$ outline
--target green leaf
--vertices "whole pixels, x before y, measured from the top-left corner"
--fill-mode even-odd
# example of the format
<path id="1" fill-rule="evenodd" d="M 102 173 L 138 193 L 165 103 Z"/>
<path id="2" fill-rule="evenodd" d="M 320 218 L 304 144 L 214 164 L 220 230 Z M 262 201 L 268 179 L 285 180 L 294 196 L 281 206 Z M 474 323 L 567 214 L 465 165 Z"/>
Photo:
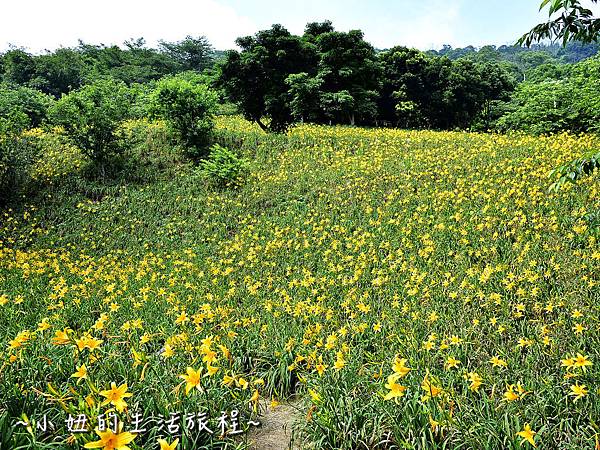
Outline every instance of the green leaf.
<path id="1" fill-rule="evenodd" d="M 540 11 L 546 7 L 550 1 L 553 1 L 551 0 L 543 0 L 539 8 Z"/>

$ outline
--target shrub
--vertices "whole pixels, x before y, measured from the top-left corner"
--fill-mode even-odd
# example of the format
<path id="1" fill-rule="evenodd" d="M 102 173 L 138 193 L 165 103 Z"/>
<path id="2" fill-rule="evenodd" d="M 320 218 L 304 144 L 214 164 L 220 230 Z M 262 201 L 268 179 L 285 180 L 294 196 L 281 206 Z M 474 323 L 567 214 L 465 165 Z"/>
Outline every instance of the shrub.
<path id="1" fill-rule="evenodd" d="M 28 146 L 26 140 L 22 138 L 20 127 L 11 121 L 0 117 L 0 205 L 6 204 L 9 199 L 14 197 L 19 192 L 20 188 L 24 183 L 28 175 L 30 167 L 37 157 L 36 152 L 34 147 Z"/>
<path id="2" fill-rule="evenodd" d="M 213 129 L 213 117 L 217 103 L 217 94 L 202 83 L 200 78 L 185 73 L 179 75 L 165 78 L 159 81 L 152 97 L 152 109 L 155 114 L 166 119 L 174 133 L 180 141 L 184 145 L 189 156 L 196 157 L 204 156 L 208 147 Z"/>
<path id="3" fill-rule="evenodd" d="M 9 128 L 7 120 L 0 118 L 0 205 L 4 204 L 7 198 L 9 188 L 12 184 L 12 171 L 14 167 L 13 161 L 14 149 L 14 135 L 11 129 Z"/>
<path id="4" fill-rule="evenodd" d="M 203 175 L 217 185 L 222 186 L 232 186 L 236 187 L 240 185 L 245 177 L 248 166 L 248 160 L 239 157 L 228 149 L 215 143 L 211 148 L 208 158 L 201 162 L 201 166 Z"/>
<path id="5" fill-rule="evenodd" d="M 28 177 L 33 181 L 51 184 L 60 179 L 79 172 L 86 164 L 86 160 L 79 149 L 72 143 L 62 128 L 56 128 L 46 131 L 36 128 L 27 131 L 22 134 L 24 142 L 26 142 L 28 147 L 35 149 L 36 159 L 29 171 Z"/>
<path id="6" fill-rule="evenodd" d="M 189 165 L 190 161 L 177 149 L 172 131 L 165 120 L 153 120 L 146 118 L 125 121 L 121 126 L 124 136 L 131 145 L 131 149 L 129 153 L 136 165 L 135 169 L 136 175 L 147 181 L 160 177 L 169 178 L 183 165 Z"/>
<path id="7" fill-rule="evenodd" d="M 163 152 L 170 151 L 172 146 L 172 137 L 169 128 L 164 120 L 153 120 L 146 118 L 138 118 L 129 120 L 123 122 L 120 127 L 124 137 L 129 142 L 135 147 L 141 148 L 145 153 L 152 154 L 157 154 Z"/>
<path id="8" fill-rule="evenodd" d="M 8 120 L 22 129 L 31 127 L 35 127 L 41 124 L 46 120 L 49 107 L 53 104 L 53 99 L 49 96 L 37 90 L 22 86 L 14 85 L 6 83 L 0 83 L 0 118 Z"/>
<path id="9" fill-rule="evenodd" d="M 49 113 L 54 123 L 63 127 L 74 142 L 93 162 L 102 166 L 124 152 L 127 147 L 127 142 L 122 136 L 119 130 L 120 123 L 129 117 L 133 98 L 133 94 L 124 83 L 110 79 L 100 79 L 64 96 L 54 104 Z"/>
<path id="10" fill-rule="evenodd" d="M 151 97 L 155 87 L 155 82 L 149 82 L 144 84 L 139 83 L 135 83 L 129 86 L 129 89 L 131 94 L 132 104 L 130 114 L 131 119 L 140 119 L 142 120 L 148 117 L 151 113 Z"/>

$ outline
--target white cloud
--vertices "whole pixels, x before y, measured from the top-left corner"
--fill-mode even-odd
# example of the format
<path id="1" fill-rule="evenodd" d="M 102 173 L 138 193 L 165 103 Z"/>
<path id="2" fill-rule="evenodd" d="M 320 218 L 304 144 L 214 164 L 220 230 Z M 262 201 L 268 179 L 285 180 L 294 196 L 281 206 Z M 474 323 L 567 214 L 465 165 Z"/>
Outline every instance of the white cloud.
<path id="1" fill-rule="evenodd" d="M 257 28 L 251 20 L 237 14 L 233 8 L 220 4 L 215 0 L 105 0 L 101 1 L 83 0 L 25 0 L 15 1 L 9 0 L 3 2 L 0 18 L 0 50 L 5 49 L 11 44 L 25 47 L 34 52 L 65 46 L 77 45 L 78 38 L 89 43 L 120 44 L 127 39 L 144 37 L 151 46 L 159 39 L 170 40 L 178 40 L 188 35 L 206 35 L 214 46 L 219 49 L 232 48 L 236 37 L 254 33 Z"/>

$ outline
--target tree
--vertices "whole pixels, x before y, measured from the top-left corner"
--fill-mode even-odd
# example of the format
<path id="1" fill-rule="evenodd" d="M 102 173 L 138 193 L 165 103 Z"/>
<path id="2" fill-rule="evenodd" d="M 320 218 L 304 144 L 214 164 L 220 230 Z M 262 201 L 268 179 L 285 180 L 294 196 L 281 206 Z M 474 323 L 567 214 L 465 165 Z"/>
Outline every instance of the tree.
<path id="1" fill-rule="evenodd" d="M 35 73 L 35 64 L 34 57 L 23 49 L 13 48 L 5 53 L 3 56 L 4 81 L 19 84 L 26 84 L 32 79 Z"/>
<path id="2" fill-rule="evenodd" d="M 125 49 L 115 46 L 93 45 L 80 42 L 78 49 L 86 63 L 86 79 L 93 80 L 99 77 L 109 77 L 121 80 L 127 84 L 142 83 L 158 80 L 164 76 L 178 71 L 178 64 L 170 58 L 167 54 L 159 52 L 155 49 L 147 48 L 143 38 L 129 40 L 124 43 Z"/>
<path id="3" fill-rule="evenodd" d="M 561 38 L 564 46 L 570 41 L 576 41 L 587 43 L 598 41 L 600 37 L 600 18 L 595 18 L 591 10 L 583 7 L 579 0 L 543 0 L 540 6 L 540 10 L 548 7 L 549 18 L 560 12 L 559 16 L 544 23 L 536 25 L 532 30 L 525 34 L 518 40 L 518 44 L 529 46 L 534 42 L 539 42 L 545 39 L 549 39 L 553 41 Z M 599 0 L 589 0 L 596 4 Z"/>
<path id="4" fill-rule="evenodd" d="M 442 94 L 452 63 L 447 57 L 430 56 L 418 50 L 399 46 L 388 50 L 380 54 L 379 58 L 382 70 L 382 85 L 379 103 L 380 116 L 384 120 L 394 122 L 407 127 L 442 127 L 441 122 L 445 114 L 445 107 Z"/>
<path id="5" fill-rule="evenodd" d="M 467 128 L 480 111 L 482 110 L 487 99 L 483 74 L 481 67 L 469 60 L 461 59 L 453 63 L 448 77 L 446 81 L 446 86 L 443 93 L 444 101 L 446 104 L 446 113 L 447 121 L 446 128 L 456 127 L 463 128 Z M 494 67 L 491 64 L 487 67 Z"/>
<path id="6" fill-rule="evenodd" d="M 469 122 L 472 128 L 478 120 L 480 126 L 485 130 L 489 129 L 492 125 L 503 113 L 503 106 L 510 100 L 511 96 L 517 85 L 517 81 L 514 74 L 507 65 L 502 62 L 489 62 L 481 64 L 477 64 L 475 70 L 477 74 L 476 89 L 479 89 L 479 95 L 474 106 L 473 115 L 469 118 Z"/>
<path id="7" fill-rule="evenodd" d="M 471 56 L 452 61 L 448 58 L 435 56 L 413 49 L 402 47 L 395 47 L 379 55 L 383 73 L 383 83 L 379 105 L 381 117 L 387 121 L 394 121 L 407 127 L 423 127 L 447 129 L 456 127 L 465 128 L 475 125 L 487 128 L 497 115 L 494 107 L 497 103 L 508 99 L 516 83 L 515 78 L 504 61 L 496 61 L 492 58 L 485 58 L 485 62 L 474 62 Z"/>
<path id="8" fill-rule="evenodd" d="M 103 171 L 111 160 L 125 151 L 127 144 L 118 132 L 119 126 L 123 120 L 129 118 L 133 99 L 132 93 L 123 82 L 111 79 L 99 79 L 60 98 L 50 109 L 49 114 L 54 124 L 63 126 L 78 147 Z"/>
<path id="9" fill-rule="evenodd" d="M 213 127 L 213 116 L 216 109 L 217 99 L 217 94 L 201 83 L 202 78 L 193 73 L 175 75 L 160 80 L 151 96 L 152 108 L 154 112 L 166 119 L 185 147 L 188 154 L 194 157 L 203 156 L 207 151 Z"/>
<path id="10" fill-rule="evenodd" d="M 330 21 L 319 23 L 308 23 L 302 38 L 309 45 L 313 45 L 318 53 L 318 60 L 312 76 L 308 73 L 292 74 L 286 80 L 289 86 L 288 93 L 293 114 L 296 118 L 313 122 L 348 123 L 353 125 L 357 121 L 368 123 L 375 122 L 377 115 L 377 101 L 380 81 L 380 68 L 374 48 L 364 41 L 362 31 L 354 30 L 346 33 L 335 31 Z"/>
<path id="11" fill-rule="evenodd" d="M 84 60 L 80 53 L 70 48 L 60 48 L 55 51 L 34 58 L 35 74 L 28 84 L 44 92 L 52 95 L 58 97 L 62 94 L 78 88 L 83 84 L 86 69 Z"/>
<path id="12" fill-rule="evenodd" d="M 319 52 L 319 59 L 317 76 L 322 80 L 321 87 L 323 94 L 322 108 L 325 115 L 331 120 L 338 123 L 343 122 L 354 124 L 356 120 L 366 123 L 371 123 L 375 121 L 377 110 L 376 101 L 378 97 L 380 74 L 380 68 L 374 47 L 364 40 L 364 34 L 359 30 L 352 30 L 348 32 L 326 31 L 327 27 L 319 27 L 321 32 L 315 37 L 312 33 L 314 32 L 314 24 L 309 24 L 304 39 L 314 42 Z"/>
<path id="13" fill-rule="evenodd" d="M 598 86 L 600 82 L 600 57 L 595 57 L 578 63 L 572 67 L 569 74 L 559 79 L 547 79 L 541 82 L 533 81 L 521 83 L 514 94 L 511 104 L 511 111 L 499 120 L 500 129 L 516 129 L 538 134 L 565 131 L 581 132 L 600 131 L 600 97 L 598 93 Z"/>
<path id="14" fill-rule="evenodd" d="M 552 80 L 560 80 L 568 77 L 571 67 L 569 64 L 546 63 L 526 71 L 525 76 L 525 80 L 530 82 L 537 83 Z"/>
<path id="15" fill-rule="evenodd" d="M 196 71 L 200 72 L 207 68 L 211 67 L 214 61 L 214 49 L 208 40 L 205 36 L 193 37 L 188 35 L 185 39 L 177 42 L 171 42 L 159 41 L 159 49 L 171 58 L 175 62 L 179 65 L 179 71 Z"/>
<path id="16" fill-rule="evenodd" d="M 47 118 L 48 110 L 52 104 L 53 100 L 50 96 L 46 95 L 39 91 L 23 86 L 2 82 L 0 85 L 0 118 L 11 122 L 14 127 L 21 129 L 40 126 Z"/>
<path id="17" fill-rule="evenodd" d="M 230 50 L 219 68 L 218 86 L 222 88 L 231 101 L 237 104 L 246 119 L 256 122 L 263 130 L 281 131 L 287 128 L 294 120 L 289 103 L 288 86 L 286 80 L 291 74 L 306 73 L 312 76 L 315 72 L 318 56 L 315 46 L 290 33 L 282 25 L 273 25 L 270 29 L 261 31 L 251 36 L 236 39 L 237 44 L 242 51 Z M 268 123 L 263 122 L 264 117 L 268 119 Z"/>
<path id="18" fill-rule="evenodd" d="M 295 74 L 291 74 L 285 79 L 289 87 L 288 92 L 290 98 L 289 102 L 292 115 L 300 121 L 317 122 L 323 117 L 322 106 L 322 98 L 323 94 L 321 89 L 324 81 L 318 76 L 312 77 L 306 72 Z"/>
<path id="19" fill-rule="evenodd" d="M 304 35 L 305 39 L 311 42 L 315 43 L 317 37 L 323 34 L 328 33 L 335 31 L 331 21 L 328 20 L 323 22 L 311 22 L 306 25 Z"/>
<path id="20" fill-rule="evenodd" d="M 565 46 L 558 49 L 556 55 L 563 63 L 576 63 L 598 54 L 600 46 L 600 43 L 589 43 L 575 42 L 571 41 Z"/>

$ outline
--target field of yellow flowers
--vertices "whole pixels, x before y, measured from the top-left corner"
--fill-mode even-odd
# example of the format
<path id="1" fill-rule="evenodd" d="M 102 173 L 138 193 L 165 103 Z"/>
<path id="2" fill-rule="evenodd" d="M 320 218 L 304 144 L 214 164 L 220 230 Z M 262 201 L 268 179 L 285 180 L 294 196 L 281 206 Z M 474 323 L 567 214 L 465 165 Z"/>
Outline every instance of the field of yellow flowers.
<path id="1" fill-rule="evenodd" d="M 58 449 L 69 448 L 140 449 L 247 448 L 246 432 L 260 422 L 264 407 L 297 398 L 296 437 L 309 449 L 522 449 L 600 449 L 600 182 L 596 175 L 551 194 L 548 171 L 600 144 L 600 138 L 587 135 L 537 136 L 299 126 L 282 136 L 267 136 L 239 118 L 220 119 L 217 139 L 251 159 L 249 179 L 238 189 L 210 188 L 190 165 L 180 165 L 169 178 L 111 186 L 91 198 L 76 190 L 65 194 L 55 185 L 41 201 L 3 212 L 0 221 L 0 449 Z"/>

